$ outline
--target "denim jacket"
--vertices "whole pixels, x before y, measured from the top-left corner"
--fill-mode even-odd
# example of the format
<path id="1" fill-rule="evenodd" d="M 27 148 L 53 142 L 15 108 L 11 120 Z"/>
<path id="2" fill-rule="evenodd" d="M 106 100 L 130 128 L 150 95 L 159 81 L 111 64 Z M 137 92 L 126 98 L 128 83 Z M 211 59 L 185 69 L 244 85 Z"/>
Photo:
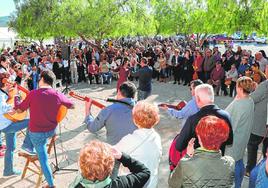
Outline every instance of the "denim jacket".
<path id="1" fill-rule="evenodd" d="M 6 100 L 7 102 L 8 97 L 6 93 L 4 93 L 1 89 L 0 92 L 0 130 L 2 130 L 7 127 L 12 123 L 12 121 L 5 118 L 4 115 L 6 113 L 12 109 L 12 106 L 8 104 L 7 104 Z"/>

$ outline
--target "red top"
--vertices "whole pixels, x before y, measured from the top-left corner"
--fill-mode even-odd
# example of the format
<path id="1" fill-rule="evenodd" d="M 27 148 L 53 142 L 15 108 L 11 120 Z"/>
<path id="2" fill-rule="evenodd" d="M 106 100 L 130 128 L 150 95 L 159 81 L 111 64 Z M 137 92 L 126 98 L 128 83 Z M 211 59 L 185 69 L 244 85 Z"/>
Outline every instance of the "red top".
<path id="1" fill-rule="evenodd" d="M 201 56 L 198 57 L 197 56 L 194 62 L 194 66 L 196 67 L 196 71 L 198 72 L 202 72 L 202 65 L 204 58 Z"/>
<path id="2" fill-rule="evenodd" d="M 99 68 L 97 64 L 92 65 L 94 64 L 89 64 L 88 68 L 88 72 L 94 75 L 97 74 L 98 74 L 99 70 Z"/>
<path id="3" fill-rule="evenodd" d="M 24 100 L 20 104 L 16 96 L 15 103 L 15 109 L 20 109 L 24 111 L 30 108 L 30 115 L 29 130 L 32 132 L 47 132 L 51 131 L 55 129 L 57 125 L 57 120 L 56 120 L 59 109 L 61 105 L 67 106 L 65 107 L 70 108 L 73 106 L 73 103 L 64 95 L 51 88 L 41 88 L 37 90 L 32 90 L 27 96 L 25 100 Z"/>

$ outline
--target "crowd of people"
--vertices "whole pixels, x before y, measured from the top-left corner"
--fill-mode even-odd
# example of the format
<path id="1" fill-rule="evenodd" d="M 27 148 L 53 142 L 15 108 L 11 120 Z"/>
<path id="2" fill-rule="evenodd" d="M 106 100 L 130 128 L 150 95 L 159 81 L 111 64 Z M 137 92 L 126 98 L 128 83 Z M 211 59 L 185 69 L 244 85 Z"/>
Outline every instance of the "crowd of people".
<path id="1" fill-rule="evenodd" d="M 56 134 L 57 118 L 58 111 L 62 105 L 68 108 L 74 108 L 74 104 L 63 94 L 55 90 L 58 79 L 63 84 L 77 84 L 82 81 L 91 84 L 109 84 L 117 79 L 117 94 L 113 104 L 101 110 L 95 119 L 91 114 L 92 99 L 86 102 L 85 124 L 90 132 L 94 133 L 105 127 L 107 139 L 107 143 L 94 140 L 82 148 L 79 155 L 79 173 L 70 186 L 71 188 L 88 187 L 142 187 L 155 188 L 158 184 L 158 173 L 162 152 L 161 138 L 154 128 L 159 122 L 159 108 L 168 114 L 182 120 L 182 130 L 174 139 L 169 149 L 170 175 L 168 181 L 169 187 L 241 187 L 244 175 L 250 176 L 250 187 L 268 187 L 268 163 L 266 157 L 268 143 L 266 126 L 267 122 L 268 82 L 266 78 L 268 71 L 268 61 L 263 50 L 253 55 L 250 50 L 245 50 L 238 46 L 236 52 L 229 46 L 222 55 L 217 47 L 210 48 L 204 45 L 199 48 L 194 41 L 174 41 L 166 38 L 165 40 L 153 40 L 137 41 L 126 43 L 109 42 L 107 46 L 102 47 L 85 45 L 81 42 L 76 46 L 71 44 L 65 52 L 65 47 L 58 45 L 48 45 L 44 47 L 28 46 L 16 46 L 12 51 L 10 48 L 4 49 L 1 55 L 0 74 L 0 94 L 1 98 L 0 111 L 0 135 L 0 156 L 5 157 L 4 164 L 4 176 L 19 175 L 20 171 L 13 168 L 13 157 L 16 144 L 16 133 L 21 130 L 26 129 L 26 135 L 22 148 L 26 152 L 32 155 L 37 155 L 44 175 L 48 184 L 44 187 L 55 187 L 52 171 L 48 163 L 48 156 L 45 145 L 48 139 Z M 157 107 L 144 100 L 151 95 L 153 78 L 162 84 L 182 84 L 190 87 L 192 99 L 180 110 L 165 106 Z M 222 94 L 234 98 L 226 109 L 220 109 L 214 102 L 215 96 Z M 30 108 L 30 118 L 21 121 L 15 122 L 6 118 L 5 114 L 21 113 Z M 31 90 L 24 100 L 20 99 L 18 89 L 4 81 L 5 78 Z M 258 146 L 262 143 L 264 160 L 257 166 L 257 156 Z M 7 104 L 11 90 L 15 90 L 14 104 Z M 245 153 L 247 147 L 247 164 L 245 169 L 243 160 Z M 138 80 L 138 89 L 131 81 Z M 2 134 L 6 139 L 4 144 Z"/>
<path id="2" fill-rule="evenodd" d="M 178 84 L 189 85 L 192 80 L 199 79 L 214 86 L 216 95 L 223 94 L 233 97 L 235 94 L 235 84 L 237 79 L 242 76 L 246 76 L 250 77 L 258 84 L 266 79 L 266 66 L 268 63 L 266 53 L 262 50 L 253 54 L 251 50 L 242 49 L 239 45 L 235 51 L 232 46 L 227 46 L 225 53 L 221 53 L 216 45 L 211 50 L 208 45 L 204 45 L 197 47 L 196 41 L 175 41 L 170 39 L 158 40 L 149 40 L 135 41 L 126 43 L 118 42 L 114 44 L 110 42 L 105 46 L 101 47 L 88 45 L 81 42 L 77 43 L 74 42 L 69 45 L 48 45 L 44 47 L 29 46 L 31 47 L 16 46 L 14 50 L 8 48 L 3 50 L 3 58 L 7 57 L 11 63 L 10 66 L 11 73 L 15 78 L 18 83 L 25 82 L 30 90 L 37 88 L 38 77 L 41 71 L 46 70 L 52 70 L 55 74 L 57 79 L 62 81 L 62 84 L 76 84 L 83 81 L 92 84 L 110 84 L 113 80 L 117 80 L 117 91 L 121 83 L 127 80 L 138 80 L 138 75 L 137 71 L 142 68 L 142 62 L 145 62 L 152 71 L 148 76 L 160 82 L 164 82 L 173 81 L 173 84 Z M 140 86 L 139 90 L 151 93 L 151 88 L 147 86 L 151 80 L 144 86 Z M 7 62 L 4 59 L 0 61 Z"/>

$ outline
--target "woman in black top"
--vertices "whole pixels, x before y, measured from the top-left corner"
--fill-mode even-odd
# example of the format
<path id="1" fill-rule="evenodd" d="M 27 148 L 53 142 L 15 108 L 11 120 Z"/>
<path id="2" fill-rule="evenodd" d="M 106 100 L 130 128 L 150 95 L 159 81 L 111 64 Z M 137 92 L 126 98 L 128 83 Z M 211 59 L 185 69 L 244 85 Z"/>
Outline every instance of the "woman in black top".
<path id="1" fill-rule="evenodd" d="M 107 144 L 96 140 L 91 142 L 80 150 L 79 165 L 82 173 L 78 175 L 73 183 L 68 188 L 89 188 L 93 187 L 114 188 L 142 188 L 146 184 L 150 177 L 150 170 L 141 163 L 133 159 L 129 155 L 123 154 L 115 148 L 112 148 Z M 110 178 L 111 173 L 114 166 L 114 162 L 116 159 L 129 169 L 131 174 L 124 176 L 120 176 L 115 179 Z"/>

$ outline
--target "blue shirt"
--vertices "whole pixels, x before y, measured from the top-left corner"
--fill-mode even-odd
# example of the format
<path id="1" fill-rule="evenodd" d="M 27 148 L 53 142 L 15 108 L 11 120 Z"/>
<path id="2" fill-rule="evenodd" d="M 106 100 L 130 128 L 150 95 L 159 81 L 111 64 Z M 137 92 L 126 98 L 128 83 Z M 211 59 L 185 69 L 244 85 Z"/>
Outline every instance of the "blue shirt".
<path id="1" fill-rule="evenodd" d="M 101 111 L 95 119 L 91 115 L 87 117 L 85 122 L 86 122 L 88 130 L 93 133 L 94 133 L 105 127 L 107 131 L 106 135 L 107 137 L 107 142 L 112 145 L 114 145 L 118 143 L 122 138 L 128 134 L 134 133 L 132 132 L 137 129 L 136 125 L 133 123 L 132 116 L 132 107 L 126 104 L 115 102 L 115 103 L 101 110 Z M 129 98 L 125 98 L 120 100 L 126 102 L 129 104 L 133 106 L 134 106 L 135 102 L 134 99 Z"/>
<path id="2" fill-rule="evenodd" d="M 168 108 L 168 114 L 173 117 L 180 119 L 184 119 L 182 120 L 182 124 L 183 126 L 188 117 L 198 112 L 199 110 L 198 106 L 197 105 L 195 97 L 193 96 L 191 100 L 187 103 L 185 107 L 184 106 L 181 110 L 177 110 L 170 108 Z"/>
<path id="3" fill-rule="evenodd" d="M 256 182 L 257 178 L 260 168 L 261 165 L 266 162 L 266 158 L 263 158 L 265 159 L 261 159 L 263 160 L 257 164 L 251 171 L 250 174 L 249 183 L 249 187 L 251 188 L 255 188 L 256 186 Z M 260 180 L 259 183 L 261 183 Z"/>
<path id="4" fill-rule="evenodd" d="M 4 92 L 0 90 L 0 130 L 2 130 L 7 127 L 12 123 L 12 121 L 4 117 L 4 114 L 8 112 L 12 109 L 12 106 L 8 104 L 7 104 L 6 100 L 7 102 L 8 97 Z"/>
<path id="5" fill-rule="evenodd" d="M 245 75 L 245 71 L 249 69 L 250 69 L 250 65 L 248 64 L 240 64 L 237 71 L 238 71 L 238 74 L 240 74 L 244 76 Z"/>

